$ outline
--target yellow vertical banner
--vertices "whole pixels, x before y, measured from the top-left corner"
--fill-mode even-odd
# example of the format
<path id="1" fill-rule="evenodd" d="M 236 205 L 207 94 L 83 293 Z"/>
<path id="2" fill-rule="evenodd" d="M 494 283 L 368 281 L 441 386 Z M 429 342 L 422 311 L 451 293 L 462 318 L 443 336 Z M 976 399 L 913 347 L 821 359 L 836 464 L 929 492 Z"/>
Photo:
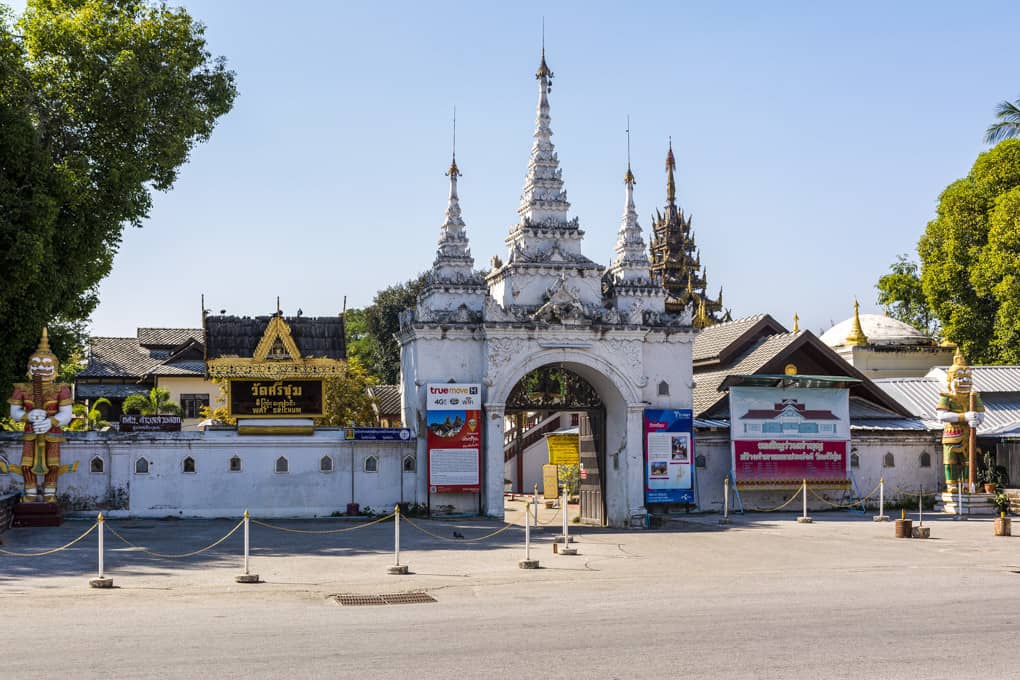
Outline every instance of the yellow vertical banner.
<path id="1" fill-rule="evenodd" d="M 542 466 L 543 492 L 544 499 L 554 499 L 559 497 L 558 465 L 548 464 Z"/>

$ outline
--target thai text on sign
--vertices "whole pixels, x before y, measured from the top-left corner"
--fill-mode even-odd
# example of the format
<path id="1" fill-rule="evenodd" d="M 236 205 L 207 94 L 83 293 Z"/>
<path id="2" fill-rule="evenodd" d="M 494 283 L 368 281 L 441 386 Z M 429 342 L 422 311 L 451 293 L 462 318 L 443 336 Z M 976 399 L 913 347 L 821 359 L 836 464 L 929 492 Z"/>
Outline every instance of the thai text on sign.
<path id="1" fill-rule="evenodd" d="M 315 418 L 323 416 L 323 383 L 322 379 L 282 380 L 231 379 L 229 389 L 229 409 L 232 416 L 246 417 L 295 418 Z"/>

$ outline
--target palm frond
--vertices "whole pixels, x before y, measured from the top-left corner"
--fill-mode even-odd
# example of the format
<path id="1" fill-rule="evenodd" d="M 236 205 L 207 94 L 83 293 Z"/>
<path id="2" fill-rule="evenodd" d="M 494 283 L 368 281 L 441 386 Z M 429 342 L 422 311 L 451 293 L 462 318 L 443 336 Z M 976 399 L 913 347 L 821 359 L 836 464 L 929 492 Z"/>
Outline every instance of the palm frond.
<path id="1" fill-rule="evenodd" d="M 996 144 L 1006 139 L 1020 136 L 1020 98 L 1016 102 L 1002 101 L 997 105 L 996 112 L 997 122 L 989 126 L 985 133 L 984 141 L 989 144 Z"/>

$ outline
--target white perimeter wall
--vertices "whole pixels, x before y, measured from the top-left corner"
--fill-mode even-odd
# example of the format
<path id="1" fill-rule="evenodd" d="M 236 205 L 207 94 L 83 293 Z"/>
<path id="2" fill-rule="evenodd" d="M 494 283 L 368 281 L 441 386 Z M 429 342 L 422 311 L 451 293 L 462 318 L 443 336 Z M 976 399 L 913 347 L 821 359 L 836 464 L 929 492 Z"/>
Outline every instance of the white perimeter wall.
<path id="1" fill-rule="evenodd" d="M 113 512 L 142 517 L 237 517 L 246 510 L 259 517 L 315 517 L 345 511 L 348 503 L 355 502 L 374 511 L 389 513 L 397 502 L 426 503 L 426 498 L 419 497 L 418 466 L 408 473 L 403 470 L 404 457 L 415 458 L 416 442 L 343 442 L 343 431 L 319 430 L 312 436 L 239 436 L 233 430 L 202 433 L 140 434 L 102 433 L 70 433 L 62 449 L 62 462 L 80 461 L 78 471 L 61 476 L 57 491 L 72 508 L 92 509 L 119 495 L 127 501 L 127 508 Z M 15 465 L 20 461 L 21 437 L 14 433 L 0 436 L 0 455 Z M 0 475 L 0 490 L 21 488 L 21 475 Z M 276 473 L 276 460 L 283 455 L 288 461 L 289 473 Z M 142 456 L 150 462 L 148 474 L 136 473 L 136 463 Z M 230 472 L 230 459 L 236 455 L 241 459 L 241 472 Z M 103 472 L 91 472 L 91 460 L 97 457 L 103 460 Z M 377 472 L 365 472 L 365 462 L 371 456 L 377 460 Z M 331 457 L 333 472 L 321 472 L 322 457 Z M 195 473 L 183 472 L 186 457 L 195 459 Z"/>

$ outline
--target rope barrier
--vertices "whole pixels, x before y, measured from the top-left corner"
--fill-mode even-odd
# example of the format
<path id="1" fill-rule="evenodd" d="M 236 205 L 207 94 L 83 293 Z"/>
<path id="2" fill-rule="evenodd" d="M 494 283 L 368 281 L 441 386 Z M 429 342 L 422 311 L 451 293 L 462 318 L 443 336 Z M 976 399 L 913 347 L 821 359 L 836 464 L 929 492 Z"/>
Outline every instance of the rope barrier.
<path id="1" fill-rule="evenodd" d="M 36 553 L 23 553 L 7 550 L 0 548 L 0 553 L 18 557 L 38 557 L 53 554 L 67 549 L 82 540 L 97 528 L 98 522 L 91 525 L 84 533 L 70 542 L 60 547 Z"/>
<path id="2" fill-rule="evenodd" d="M 222 543 L 244 525 L 244 521 L 241 520 L 226 534 L 222 538 L 207 546 L 198 550 L 187 553 L 175 554 L 159 553 L 133 543 L 124 537 L 110 526 L 105 528 L 124 543 L 133 548 L 140 550 L 145 553 L 157 557 L 174 559 L 191 557 L 208 551 Z"/>
<path id="3" fill-rule="evenodd" d="M 319 530 L 311 530 L 293 529 L 253 519 L 250 520 L 251 523 L 267 528 L 290 533 L 318 535 L 343 533 L 356 530 L 382 522 L 393 518 L 396 513 L 391 513 L 369 522 L 349 527 L 344 527 L 339 529 Z"/>
<path id="4" fill-rule="evenodd" d="M 807 488 L 815 498 L 833 507 L 840 508 L 851 508 L 862 504 L 866 500 L 872 497 L 878 492 L 881 485 L 879 483 L 869 494 L 858 499 L 848 504 L 834 503 L 823 497 L 809 487 Z"/>
<path id="5" fill-rule="evenodd" d="M 933 492 L 920 494 L 897 490 L 896 494 L 897 493 L 915 498 L 933 496 L 938 496 L 942 492 Z"/>
<path id="6" fill-rule="evenodd" d="M 750 508 L 748 509 L 754 512 L 775 512 L 780 510 L 786 507 L 792 502 L 799 496 L 801 492 L 801 488 L 798 488 L 790 498 L 780 505 L 774 508 L 766 509 Z"/>
<path id="7" fill-rule="evenodd" d="M 560 515 L 562 508 L 557 508 L 556 513 L 548 520 L 544 522 L 537 520 L 536 516 L 536 524 L 538 525 L 547 526 L 553 523 Z"/>
<path id="8" fill-rule="evenodd" d="M 450 538 L 436 534 L 420 526 L 415 522 L 405 516 L 403 520 L 407 522 L 419 531 L 436 539 L 451 542 L 476 542 L 490 538 L 510 528 L 519 526 L 513 523 L 508 523 L 503 527 L 483 536 L 472 538 Z"/>

